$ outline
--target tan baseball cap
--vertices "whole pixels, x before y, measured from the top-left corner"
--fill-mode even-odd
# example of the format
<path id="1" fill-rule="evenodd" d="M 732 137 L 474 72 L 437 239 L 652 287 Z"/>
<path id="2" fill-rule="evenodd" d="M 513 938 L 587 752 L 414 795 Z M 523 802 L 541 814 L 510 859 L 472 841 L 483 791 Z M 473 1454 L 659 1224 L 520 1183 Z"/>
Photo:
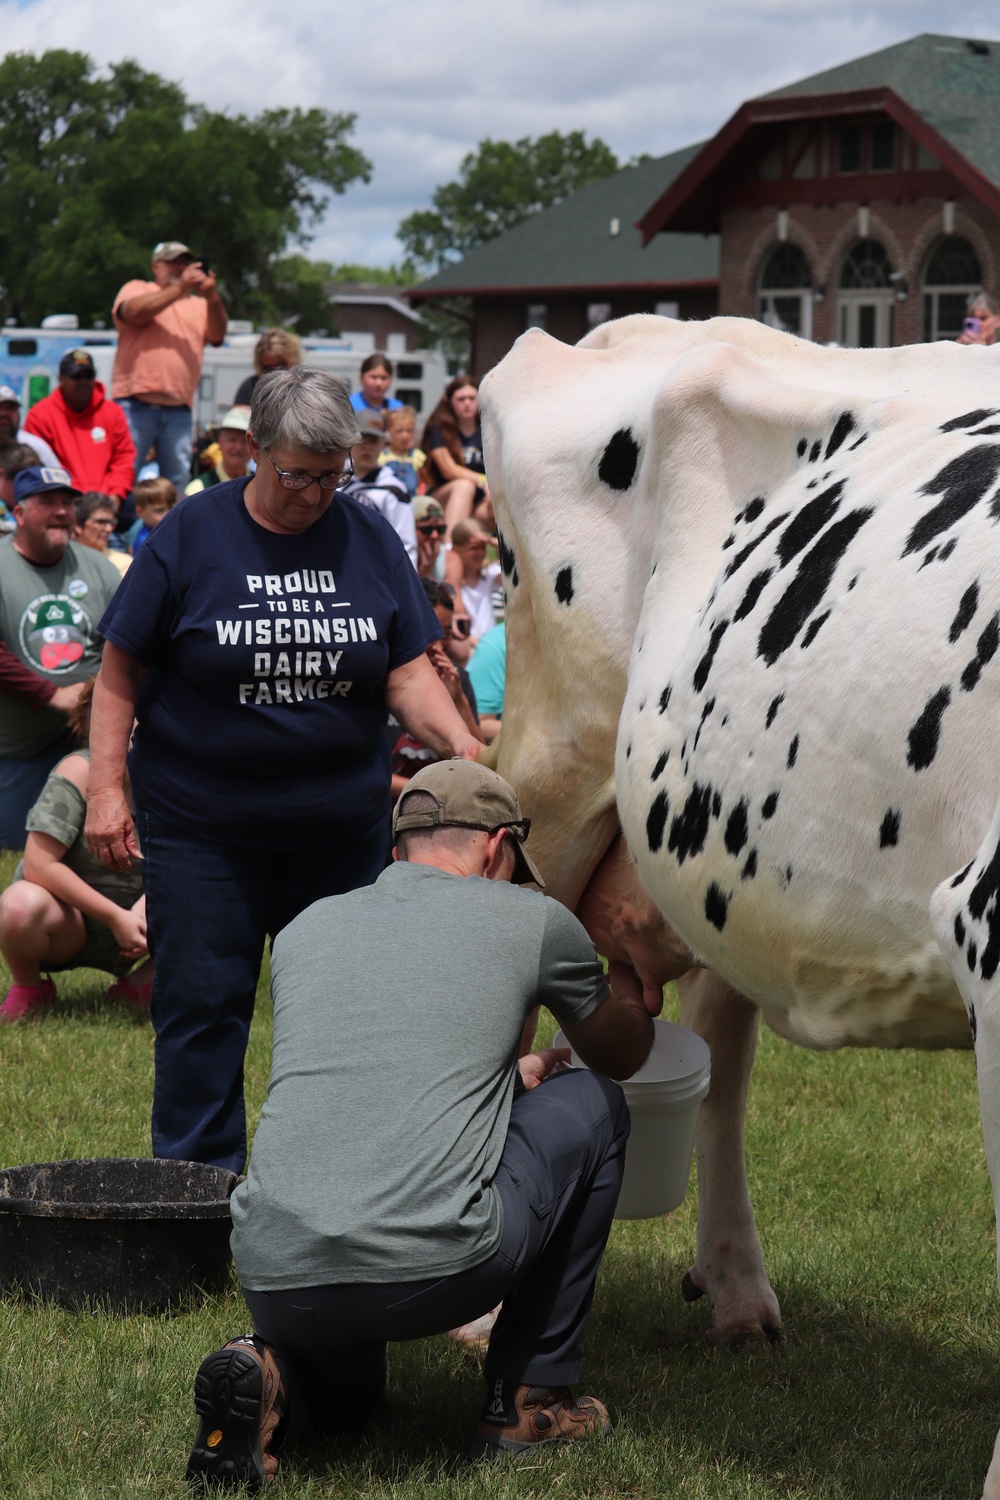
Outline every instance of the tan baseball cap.
<path id="1" fill-rule="evenodd" d="M 152 255 L 153 261 L 172 261 L 183 256 L 192 256 L 191 249 L 181 242 L 173 241 L 161 241 L 154 248 Z"/>
<path id="2" fill-rule="evenodd" d="M 463 758 L 455 758 L 425 767 L 412 777 L 398 799 L 392 821 L 393 837 L 408 830 L 441 827 L 460 827 L 492 833 L 503 827 L 509 832 L 515 857 L 514 883 L 533 882 L 544 888 L 544 879 L 523 846 L 531 824 L 522 815 L 516 794 L 510 784 L 495 772 L 477 762 Z M 406 805 L 413 793 L 418 791 L 429 794 L 437 804 L 435 808 L 407 813 Z"/>

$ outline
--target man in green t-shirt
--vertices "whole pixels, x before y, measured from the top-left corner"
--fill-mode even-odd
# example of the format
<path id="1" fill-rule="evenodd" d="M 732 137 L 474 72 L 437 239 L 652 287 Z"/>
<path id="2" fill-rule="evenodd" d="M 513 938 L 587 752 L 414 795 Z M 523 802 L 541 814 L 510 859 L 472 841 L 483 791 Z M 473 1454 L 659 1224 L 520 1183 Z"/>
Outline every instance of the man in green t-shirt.
<path id="1" fill-rule="evenodd" d="M 15 475 L 13 512 L 18 530 L 0 539 L 0 640 L 9 653 L 0 662 L 0 847 L 24 847 L 26 815 L 40 793 L 52 768 L 71 748 L 65 716 L 78 697 L 83 682 L 99 670 L 102 643 L 96 628 L 121 579 L 117 570 L 96 550 L 70 541 L 75 520 L 74 501 L 79 494 L 65 468 L 28 467 Z"/>
<path id="2" fill-rule="evenodd" d="M 451 760 L 418 771 L 401 796 L 393 820 L 397 859 L 372 886 L 313 904 L 280 933 L 273 950 L 274 1041 L 270 1088 L 245 1179 L 232 1198 L 234 1259 L 256 1330 L 205 1359 L 194 1386 L 199 1426 L 187 1471 L 192 1482 L 261 1484 L 275 1476 L 277 1445 L 302 1424 L 331 1428 L 366 1415 L 384 1401 L 386 1343 L 443 1332 L 504 1302 L 486 1353 L 486 1400 L 469 1456 L 500 1456 L 547 1442 L 610 1432 L 601 1402 L 571 1394 L 579 1373 L 583 1329 L 620 1187 L 629 1122 L 622 1090 L 599 1072 L 559 1070 L 567 1054 L 550 1051 L 517 1059 L 539 1003 L 550 1007 L 582 1060 L 611 1077 L 630 1077 L 648 1056 L 654 1025 L 642 1001 L 610 991 L 588 934 L 564 906 L 520 884 L 541 879 L 523 845 L 528 829 L 510 784 L 477 762 Z"/>

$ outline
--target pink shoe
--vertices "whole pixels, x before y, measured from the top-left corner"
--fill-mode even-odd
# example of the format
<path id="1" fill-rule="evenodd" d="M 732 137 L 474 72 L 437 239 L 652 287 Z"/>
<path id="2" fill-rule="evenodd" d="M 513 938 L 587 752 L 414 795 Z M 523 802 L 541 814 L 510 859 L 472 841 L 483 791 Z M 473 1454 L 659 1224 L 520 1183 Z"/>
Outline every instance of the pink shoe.
<path id="1" fill-rule="evenodd" d="M 44 978 L 36 985 L 24 985 L 12 984 L 0 1008 L 0 1023 L 10 1023 L 41 1011 L 52 1004 L 56 998 L 56 988 L 51 978 Z"/>
<path id="2" fill-rule="evenodd" d="M 138 986 L 133 985 L 126 977 L 111 984 L 107 993 L 109 999 L 123 1001 L 127 1004 L 137 1009 L 148 1010 L 150 1002 L 152 986 L 152 980 Z"/>

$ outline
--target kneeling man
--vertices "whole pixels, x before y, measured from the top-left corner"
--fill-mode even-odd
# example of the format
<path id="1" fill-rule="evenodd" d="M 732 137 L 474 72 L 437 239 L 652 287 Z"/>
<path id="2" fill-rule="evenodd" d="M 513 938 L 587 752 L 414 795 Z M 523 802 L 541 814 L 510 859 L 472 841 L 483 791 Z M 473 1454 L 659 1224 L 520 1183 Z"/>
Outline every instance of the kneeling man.
<path id="1" fill-rule="evenodd" d="M 278 1445 L 309 1421 L 329 1429 L 364 1416 L 384 1403 L 386 1343 L 440 1333 L 503 1304 L 485 1357 L 486 1398 L 469 1457 L 522 1452 L 539 1443 L 610 1432 L 607 1411 L 595 1398 L 575 1397 L 585 1323 L 620 1187 L 630 1121 L 622 1090 L 601 1073 L 625 1079 L 642 1065 L 652 1044 L 652 1018 L 640 1002 L 611 992 L 585 930 L 564 906 L 519 884 L 542 880 L 523 847 L 528 828 L 510 784 L 480 764 L 455 759 L 420 770 L 399 799 L 393 821 L 396 860 L 371 887 L 317 902 L 280 932 L 273 949 L 274 1040 L 271 1084 L 244 1181 L 232 1196 L 234 1258 L 255 1331 L 203 1360 L 194 1387 L 199 1426 L 187 1471 L 192 1482 L 262 1485 L 276 1475 Z M 562 1053 L 517 1057 L 531 1011 L 543 1002 L 554 1012 L 581 1058 L 602 1072 L 547 1071 Z"/>

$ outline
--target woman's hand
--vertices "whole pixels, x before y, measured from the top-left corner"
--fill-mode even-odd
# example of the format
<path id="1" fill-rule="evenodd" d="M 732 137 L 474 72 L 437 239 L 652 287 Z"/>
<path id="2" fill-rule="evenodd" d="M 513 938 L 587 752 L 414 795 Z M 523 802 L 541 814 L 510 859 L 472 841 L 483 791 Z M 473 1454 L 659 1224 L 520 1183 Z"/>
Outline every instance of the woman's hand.
<path id="1" fill-rule="evenodd" d="M 119 914 L 108 923 L 124 958 L 133 960 L 144 956 L 148 953 L 147 943 L 144 898 L 130 909 L 119 909 Z"/>
<path id="2" fill-rule="evenodd" d="M 85 835 L 87 845 L 92 855 L 110 868 L 126 871 L 131 869 L 133 860 L 141 858 L 133 820 L 122 789 L 115 788 L 94 792 L 89 795 Z"/>
<path id="3" fill-rule="evenodd" d="M 440 678 L 447 689 L 452 700 L 460 709 L 465 697 L 457 670 L 446 653 L 440 642 L 434 642 L 428 649 L 428 654 Z"/>

